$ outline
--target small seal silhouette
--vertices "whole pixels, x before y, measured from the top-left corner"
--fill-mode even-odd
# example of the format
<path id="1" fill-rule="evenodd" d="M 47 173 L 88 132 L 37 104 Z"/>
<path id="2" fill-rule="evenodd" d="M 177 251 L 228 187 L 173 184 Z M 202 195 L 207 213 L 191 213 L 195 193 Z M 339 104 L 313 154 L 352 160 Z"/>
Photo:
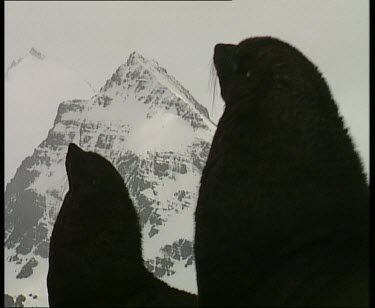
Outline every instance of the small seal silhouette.
<path id="1" fill-rule="evenodd" d="M 153 276 L 145 267 L 143 262 L 141 245 L 142 241 L 138 217 L 123 180 L 121 176 L 110 162 L 96 153 L 84 151 L 71 142 L 69 146 L 65 162 L 69 183 L 69 190 L 65 198 L 54 226 L 50 242 L 49 269 L 47 280 L 49 303 L 51 307 L 65 306 L 118 307 L 154 307 L 196 306 L 196 296 L 173 288 Z"/>

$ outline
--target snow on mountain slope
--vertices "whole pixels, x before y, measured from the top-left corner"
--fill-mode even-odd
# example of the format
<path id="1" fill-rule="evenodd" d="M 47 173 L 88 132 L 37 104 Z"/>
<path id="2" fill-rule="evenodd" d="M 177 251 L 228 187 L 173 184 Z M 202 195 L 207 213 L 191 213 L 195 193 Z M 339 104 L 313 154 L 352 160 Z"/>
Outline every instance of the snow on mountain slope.
<path id="1" fill-rule="evenodd" d="M 17 168 L 25 157 L 31 155 L 33 151 L 43 139 L 47 136 L 48 130 L 52 125 L 58 105 L 61 101 L 78 98 L 83 99 L 89 99 L 94 93 L 92 87 L 75 72 L 46 57 L 35 49 L 33 47 L 27 55 L 13 62 L 6 72 L 5 83 L 5 184 L 13 177 Z"/>
<path id="2" fill-rule="evenodd" d="M 154 275 L 178 288 L 196 293 L 195 269 L 193 252 L 194 214 L 201 173 L 209 152 L 210 144 L 216 127 L 209 119 L 207 110 L 194 99 L 179 83 L 154 61 L 150 61 L 133 52 L 125 64 L 120 66 L 98 93 L 89 100 L 68 100 L 60 104 L 53 125 L 44 141 L 36 148 L 33 154 L 25 159 L 8 185 L 5 194 L 5 247 L 6 267 L 12 268 L 7 273 L 5 284 L 6 294 L 16 296 L 24 293 L 27 305 L 48 306 L 45 282 L 48 268 L 45 264 L 49 251 L 49 238 L 58 212 L 68 187 L 64 162 L 69 143 L 74 142 L 86 150 L 94 151 L 108 158 L 122 175 L 139 214 L 143 236 L 143 249 L 145 265 Z M 39 298 L 26 297 L 28 293 L 36 294 Z M 31 281 L 29 288 L 24 281 Z"/>

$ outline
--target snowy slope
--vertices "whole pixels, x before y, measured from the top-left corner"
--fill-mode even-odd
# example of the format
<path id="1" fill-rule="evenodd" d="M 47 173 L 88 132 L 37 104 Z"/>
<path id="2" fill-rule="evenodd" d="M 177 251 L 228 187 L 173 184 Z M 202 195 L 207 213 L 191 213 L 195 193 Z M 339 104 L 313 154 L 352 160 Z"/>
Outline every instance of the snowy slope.
<path id="1" fill-rule="evenodd" d="M 125 64 L 121 65 L 98 93 L 89 100 L 68 100 L 60 104 L 52 128 L 45 139 L 35 150 L 33 154 L 24 160 L 6 189 L 5 198 L 5 241 L 6 271 L 5 292 L 13 296 L 25 294 L 27 305 L 46 306 L 47 292 L 45 283 L 48 267 L 49 236 L 68 186 L 64 164 L 68 143 L 75 142 L 84 149 L 97 152 L 110 160 L 124 178 L 140 217 L 143 234 L 143 250 L 146 267 L 156 276 L 178 288 L 196 293 L 195 272 L 193 250 L 193 219 L 201 173 L 209 151 L 211 141 L 216 127 L 209 119 L 207 110 L 201 105 L 162 67 L 136 53 L 132 53 Z"/>
<path id="2" fill-rule="evenodd" d="M 75 72 L 46 57 L 32 47 L 29 53 L 11 64 L 7 71 L 5 79 L 5 184 L 13 177 L 17 168 L 25 157 L 31 155 L 33 151 L 47 135 L 48 129 L 52 126 L 58 105 L 61 101 L 75 98 L 88 99 L 94 94 L 93 88 Z"/>

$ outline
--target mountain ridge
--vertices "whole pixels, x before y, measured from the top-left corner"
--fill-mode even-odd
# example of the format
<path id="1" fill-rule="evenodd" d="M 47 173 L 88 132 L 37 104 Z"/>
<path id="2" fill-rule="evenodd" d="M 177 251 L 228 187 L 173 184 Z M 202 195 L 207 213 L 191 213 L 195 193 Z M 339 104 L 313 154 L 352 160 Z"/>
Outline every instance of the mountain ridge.
<path id="1" fill-rule="evenodd" d="M 8 73 L 12 68 L 13 68 L 23 61 L 29 54 L 37 59 L 42 60 L 45 58 L 45 55 L 33 47 L 31 47 L 28 53 L 23 56 L 19 57 L 17 60 L 13 59 L 11 63 L 7 69 L 5 75 L 6 78 Z"/>
<path id="2" fill-rule="evenodd" d="M 196 293 L 193 247 L 193 217 L 201 172 L 206 160 L 215 128 L 208 116 L 207 110 L 195 100 L 189 100 L 188 91 L 172 80 L 165 69 L 154 67 L 152 62 L 144 58 L 146 64 L 133 63 L 130 55 L 128 61 L 119 67 L 98 93 L 87 100 L 67 100 L 60 103 L 53 124 L 46 137 L 22 163 L 11 182 L 7 186 L 5 194 L 5 242 L 8 284 L 7 294 L 18 295 L 15 290 L 21 281 L 29 281 L 19 289 L 22 294 L 37 294 L 37 300 L 27 297 L 26 304 L 46 306 L 46 288 L 39 283 L 45 279 L 48 266 L 48 243 L 53 224 L 64 196 L 68 189 L 64 162 L 68 144 L 73 141 L 85 150 L 95 151 L 110 160 L 123 177 L 138 212 L 142 226 L 145 266 L 158 277 L 176 288 Z"/>
<path id="3" fill-rule="evenodd" d="M 47 136 L 48 130 L 52 125 L 58 105 L 61 101 L 77 98 L 89 99 L 95 93 L 90 84 L 83 79 L 78 73 L 48 58 L 34 48 L 31 48 L 29 53 L 15 61 L 7 71 L 5 81 L 5 158 L 6 162 L 5 171 L 5 186 L 14 175 L 17 168 L 25 157 L 29 156 L 42 140 Z"/>

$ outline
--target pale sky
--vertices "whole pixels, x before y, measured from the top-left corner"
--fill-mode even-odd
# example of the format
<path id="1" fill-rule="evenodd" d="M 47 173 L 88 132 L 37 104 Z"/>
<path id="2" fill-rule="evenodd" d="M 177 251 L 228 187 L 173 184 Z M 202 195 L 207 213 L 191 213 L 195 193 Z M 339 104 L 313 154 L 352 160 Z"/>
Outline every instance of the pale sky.
<path id="1" fill-rule="evenodd" d="M 369 1 L 363 0 L 236 0 L 229 2 L 195 1 L 148 1 L 120 2 L 60 1 L 56 2 L 32 1 L 5 2 L 5 67 L 34 47 L 49 57 L 79 72 L 90 82 L 99 89 L 118 67 L 125 62 L 130 53 L 135 50 L 147 57 L 154 59 L 187 88 L 198 101 L 212 111 L 213 100 L 208 87 L 210 67 L 214 45 L 220 42 L 235 44 L 248 37 L 266 35 L 277 37 L 290 43 L 299 49 L 318 66 L 326 79 L 355 140 L 367 169 L 369 158 Z M 216 121 L 222 109 L 222 100 L 216 98 L 212 118 Z"/>

